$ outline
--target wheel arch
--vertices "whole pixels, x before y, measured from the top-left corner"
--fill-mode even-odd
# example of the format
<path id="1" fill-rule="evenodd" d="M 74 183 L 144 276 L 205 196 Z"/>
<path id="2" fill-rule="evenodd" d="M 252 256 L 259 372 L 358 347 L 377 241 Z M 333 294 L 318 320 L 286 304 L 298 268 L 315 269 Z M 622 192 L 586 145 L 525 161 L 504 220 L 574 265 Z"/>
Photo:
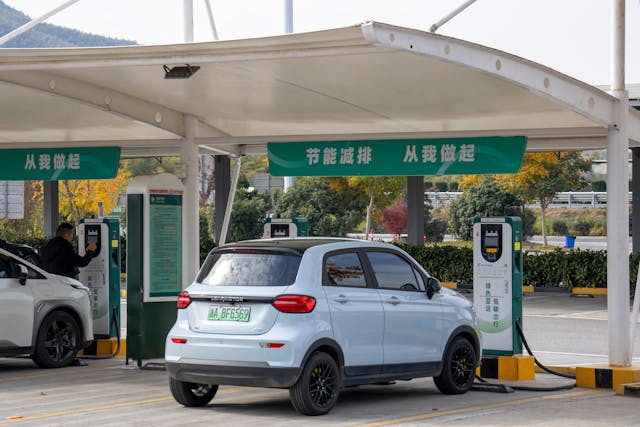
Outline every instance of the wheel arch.
<path id="1" fill-rule="evenodd" d="M 325 352 L 335 359 L 341 372 L 344 366 L 344 355 L 340 346 L 335 340 L 328 338 L 323 338 L 314 342 L 307 350 L 301 362 L 301 368 L 303 368 L 313 353 L 317 351 L 321 351 Z"/>
<path id="2" fill-rule="evenodd" d="M 476 359 L 479 366 L 481 358 L 480 350 L 481 351 L 480 341 L 475 331 L 471 326 L 463 325 L 458 327 L 450 334 L 444 349 L 442 356 L 443 359 L 448 352 L 451 345 L 456 338 L 462 337 L 468 340 L 473 346 L 476 353 Z"/>
<path id="3" fill-rule="evenodd" d="M 78 326 L 78 331 L 83 342 L 85 341 L 84 326 L 85 326 L 81 316 L 76 308 L 70 305 L 67 301 L 57 300 L 50 300 L 44 301 L 37 305 L 35 311 L 32 338 L 32 345 L 35 348 L 38 332 L 42 324 L 46 318 L 55 312 L 64 312 L 70 315 L 76 322 Z"/>

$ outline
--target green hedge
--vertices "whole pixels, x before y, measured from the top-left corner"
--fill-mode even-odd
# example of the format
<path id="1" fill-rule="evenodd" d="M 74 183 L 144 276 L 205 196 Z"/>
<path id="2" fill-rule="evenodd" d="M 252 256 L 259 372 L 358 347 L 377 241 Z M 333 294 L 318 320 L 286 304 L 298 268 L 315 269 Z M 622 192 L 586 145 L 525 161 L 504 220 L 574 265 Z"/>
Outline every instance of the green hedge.
<path id="1" fill-rule="evenodd" d="M 573 287 L 606 287 L 607 277 L 606 251 L 594 251 L 574 250 L 567 252 L 558 249 L 550 252 L 545 252 L 538 255 L 524 255 L 523 285 L 532 285 L 538 287 L 555 287 L 564 286 L 569 289 Z M 442 281 L 460 281 L 466 284 L 473 284 L 473 252 L 471 248 L 440 245 L 421 247 L 410 247 L 406 245 L 398 245 L 416 259 L 428 272 Z M 630 255 L 630 285 L 634 290 L 636 279 L 640 254 Z"/>

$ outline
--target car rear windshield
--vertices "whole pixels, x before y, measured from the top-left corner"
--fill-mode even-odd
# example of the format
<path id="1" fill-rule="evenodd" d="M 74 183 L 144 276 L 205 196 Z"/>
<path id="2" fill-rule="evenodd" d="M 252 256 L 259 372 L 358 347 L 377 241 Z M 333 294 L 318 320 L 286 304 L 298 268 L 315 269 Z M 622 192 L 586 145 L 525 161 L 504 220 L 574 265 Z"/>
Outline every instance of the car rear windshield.
<path id="1" fill-rule="evenodd" d="M 294 283 L 302 256 L 293 253 L 258 249 L 239 249 L 212 253 L 205 262 L 198 278 L 198 282 L 206 285 L 221 286 L 287 286 Z"/>

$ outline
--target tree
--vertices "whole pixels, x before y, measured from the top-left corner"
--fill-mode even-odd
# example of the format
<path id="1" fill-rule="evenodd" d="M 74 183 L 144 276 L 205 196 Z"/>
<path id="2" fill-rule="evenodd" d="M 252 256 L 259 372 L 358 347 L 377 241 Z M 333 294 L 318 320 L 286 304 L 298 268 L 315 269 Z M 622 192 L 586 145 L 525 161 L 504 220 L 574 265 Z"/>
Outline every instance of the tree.
<path id="1" fill-rule="evenodd" d="M 471 240 L 473 228 L 473 218 L 478 217 L 509 216 L 518 215 L 520 202 L 514 195 L 499 188 L 495 180 L 489 176 L 484 176 L 478 183 L 469 185 L 462 195 L 451 203 L 449 207 L 450 216 L 449 225 L 450 231 L 459 238 L 465 240 Z"/>
<path id="2" fill-rule="evenodd" d="M 395 200 L 406 187 L 406 178 L 402 177 L 351 177 L 349 180 L 350 185 L 358 190 L 358 192 L 368 197 L 368 204 L 366 210 L 366 216 L 365 235 L 368 236 L 370 231 L 374 215 L 374 211 L 376 207 L 381 210 L 386 208 Z"/>
<path id="3" fill-rule="evenodd" d="M 362 213 L 364 206 L 355 209 L 353 204 L 341 205 L 340 199 L 331 189 L 329 179 L 314 177 L 300 177 L 288 191 L 278 196 L 275 207 L 275 213 L 277 217 L 284 218 L 304 217 L 308 219 L 309 229 L 309 234 L 313 236 L 343 236 L 354 229 L 362 220 Z M 356 194 L 352 194 L 352 201 L 356 202 L 358 198 Z M 353 187 L 349 191 L 354 192 Z"/>
<path id="4" fill-rule="evenodd" d="M 84 218 L 90 215 L 98 215 L 98 202 L 103 202 L 105 215 L 109 213 L 117 208 L 118 200 L 121 194 L 125 192 L 126 186 L 130 178 L 130 174 L 120 167 L 116 177 L 112 179 L 86 180 L 68 180 L 60 181 L 59 186 L 60 209 L 61 217 L 71 221 L 75 224 L 79 224 L 80 219 Z"/>
<path id="5" fill-rule="evenodd" d="M 268 202 L 268 196 L 263 196 L 259 195 L 254 192 L 249 192 L 243 188 L 237 188 L 234 200 L 233 209 L 231 215 L 231 240 L 236 241 L 259 238 L 262 236 L 264 229 L 264 221 L 270 206 Z"/>
<path id="6" fill-rule="evenodd" d="M 541 226 L 544 244 L 547 245 L 546 224 L 545 213 L 549 205 L 558 192 L 577 190 L 585 185 L 583 175 L 591 169 L 591 162 L 583 158 L 579 152 L 546 152 L 544 153 L 526 153 L 520 171 L 514 175 L 506 175 L 504 178 L 510 191 L 522 199 L 523 205 L 539 199 L 541 214 Z"/>
<path id="7" fill-rule="evenodd" d="M 387 232 L 394 234 L 397 240 L 402 232 L 406 231 L 408 220 L 408 207 L 405 199 L 401 198 L 396 200 L 394 204 L 383 211 L 383 215 L 382 224 Z"/>

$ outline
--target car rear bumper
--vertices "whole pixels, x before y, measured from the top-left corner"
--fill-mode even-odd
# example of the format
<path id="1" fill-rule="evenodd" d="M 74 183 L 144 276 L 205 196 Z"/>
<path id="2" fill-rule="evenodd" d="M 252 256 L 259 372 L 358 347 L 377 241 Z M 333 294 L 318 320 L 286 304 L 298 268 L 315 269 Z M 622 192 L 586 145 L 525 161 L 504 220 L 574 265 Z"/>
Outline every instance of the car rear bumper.
<path id="1" fill-rule="evenodd" d="M 212 361 L 197 359 L 182 359 L 178 361 L 166 361 L 165 365 L 169 376 L 180 381 L 202 384 L 210 384 L 278 388 L 288 388 L 295 384 L 300 374 L 300 368 L 288 368 L 272 367 L 263 362 L 242 362 Z"/>

